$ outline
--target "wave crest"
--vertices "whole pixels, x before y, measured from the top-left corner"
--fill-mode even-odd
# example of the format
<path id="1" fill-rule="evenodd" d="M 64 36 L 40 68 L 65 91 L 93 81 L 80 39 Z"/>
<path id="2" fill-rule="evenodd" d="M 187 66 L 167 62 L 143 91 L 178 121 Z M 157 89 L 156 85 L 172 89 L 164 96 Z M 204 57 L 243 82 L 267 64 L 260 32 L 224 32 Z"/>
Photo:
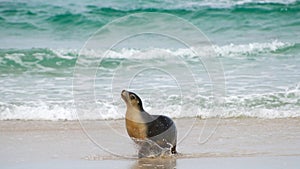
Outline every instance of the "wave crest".
<path id="1" fill-rule="evenodd" d="M 43 72 L 60 71 L 65 69 L 70 70 L 74 67 L 80 50 L 74 49 L 34 49 L 4 49 L 0 50 L 0 67 L 1 73 L 8 73 L 33 72 L 36 70 Z M 123 49 L 107 51 L 106 55 L 102 57 L 106 63 L 105 67 L 115 66 L 111 62 L 119 62 L 123 59 L 141 59 L 145 60 L 154 58 L 161 59 L 176 57 L 181 57 L 189 61 L 200 58 L 190 49 L 185 48 L 177 49 L 158 48 L 140 49 L 133 49 L 123 48 Z M 246 56 L 259 56 L 262 54 L 281 52 L 295 48 L 298 49 L 300 45 L 283 42 L 277 40 L 271 41 L 273 42 L 241 44 L 238 45 L 232 44 L 221 46 L 213 46 L 217 56 L 224 57 L 229 57 L 242 58 Z M 82 51 L 80 56 L 87 62 L 93 62 L 98 59 L 102 51 L 86 50 Z"/>

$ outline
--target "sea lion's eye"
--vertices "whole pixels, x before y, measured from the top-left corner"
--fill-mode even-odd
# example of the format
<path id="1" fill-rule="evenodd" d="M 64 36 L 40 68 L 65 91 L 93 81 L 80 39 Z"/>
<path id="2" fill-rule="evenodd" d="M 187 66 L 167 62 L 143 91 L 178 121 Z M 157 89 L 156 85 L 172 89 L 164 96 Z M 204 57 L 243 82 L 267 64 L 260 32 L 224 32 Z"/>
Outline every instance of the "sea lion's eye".
<path id="1" fill-rule="evenodd" d="M 137 98 L 133 95 L 131 95 L 130 98 L 132 100 Z"/>

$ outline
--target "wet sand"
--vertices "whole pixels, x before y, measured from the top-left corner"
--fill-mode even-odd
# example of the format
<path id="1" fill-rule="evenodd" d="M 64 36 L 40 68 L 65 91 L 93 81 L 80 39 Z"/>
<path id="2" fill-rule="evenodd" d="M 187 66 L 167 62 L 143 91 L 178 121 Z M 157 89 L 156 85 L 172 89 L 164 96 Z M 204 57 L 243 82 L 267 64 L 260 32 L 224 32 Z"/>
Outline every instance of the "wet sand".
<path id="1" fill-rule="evenodd" d="M 85 167 L 94 168 L 151 168 L 155 167 L 160 168 L 201 168 L 205 167 L 214 168 L 292 168 L 298 168 L 300 165 L 300 118 L 282 119 L 269 119 L 239 118 L 237 119 L 210 119 L 206 120 L 196 119 L 174 119 L 178 129 L 178 147 L 179 155 L 169 157 L 150 159 L 136 159 L 137 149 L 132 141 L 127 135 L 124 124 L 124 120 L 98 121 L 55 121 L 0 121 L 0 138 L 0 162 L 1 168 L 81 168 Z"/>

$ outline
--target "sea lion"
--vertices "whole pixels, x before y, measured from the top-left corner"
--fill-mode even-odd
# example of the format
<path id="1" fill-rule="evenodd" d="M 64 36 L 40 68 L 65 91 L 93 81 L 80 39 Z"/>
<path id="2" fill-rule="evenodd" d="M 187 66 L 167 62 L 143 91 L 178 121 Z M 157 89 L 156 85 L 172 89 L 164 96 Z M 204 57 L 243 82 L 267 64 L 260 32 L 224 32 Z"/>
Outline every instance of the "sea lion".
<path id="1" fill-rule="evenodd" d="M 143 109 L 142 100 L 135 93 L 124 90 L 120 93 L 122 98 L 126 104 L 127 108 L 126 113 L 126 127 L 128 135 L 138 144 L 141 146 L 139 153 L 139 157 L 144 157 L 143 150 L 149 149 L 150 144 L 147 144 L 147 140 L 151 140 L 162 148 L 169 148 L 172 154 L 177 154 L 176 148 L 177 138 L 177 130 L 175 124 L 172 119 L 166 116 L 160 115 L 151 115 Z M 143 142 L 145 144 L 139 144 Z"/>

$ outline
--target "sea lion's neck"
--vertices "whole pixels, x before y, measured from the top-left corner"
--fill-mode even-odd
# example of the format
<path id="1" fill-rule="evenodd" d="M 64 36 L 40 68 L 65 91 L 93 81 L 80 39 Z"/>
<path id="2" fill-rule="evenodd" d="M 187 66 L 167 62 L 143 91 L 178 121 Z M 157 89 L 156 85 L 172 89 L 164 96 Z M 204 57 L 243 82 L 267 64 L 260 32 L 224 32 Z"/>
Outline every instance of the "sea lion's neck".
<path id="1" fill-rule="evenodd" d="M 126 115 L 126 119 L 132 121 L 139 123 L 144 123 L 151 115 L 149 114 L 145 111 L 144 110 L 142 111 L 138 109 L 134 108 L 127 108 Z"/>

